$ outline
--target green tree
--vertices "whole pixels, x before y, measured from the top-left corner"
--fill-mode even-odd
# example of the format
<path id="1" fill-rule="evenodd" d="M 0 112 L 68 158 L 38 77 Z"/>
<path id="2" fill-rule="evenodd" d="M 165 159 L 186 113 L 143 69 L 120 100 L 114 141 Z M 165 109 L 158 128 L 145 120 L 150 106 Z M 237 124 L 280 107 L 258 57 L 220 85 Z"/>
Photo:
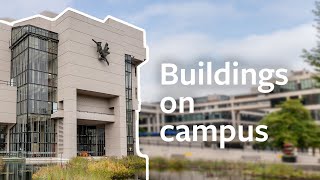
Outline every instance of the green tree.
<path id="1" fill-rule="evenodd" d="M 269 137 L 267 142 L 262 145 L 267 145 L 272 147 L 281 148 L 283 147 L 284 143 L 290 143 L 299 148 L 315 147 L 319 147 L 320 143 L 319 137 L 320 133 L 320 129 L 312 118 L 310 113 L 302 104 L 298 98 L 294 100 L 288 100 L 279 105 L 280 110 L 273 112 L 268 115 L 264 117 L 260 124 L 267 125 L 268 127 L 267 134 L 268 132 Z"/>
<path id="2" fill-rule="evenodd" d="M 317 43 L 316 47 L 315 47 L 310 50 L 303 49 L 303 54 L 302 56 L 306 62 L 307 62 L 312 66 L 313 66 L 316 72 L 320 72 L 320 33 L 320 1 L 316 1 L 315 4 L 315 8 L 312 12 L 314 13 L 315 17 L 315 27 L 317 31 Z M 315 78 L 319 83 L 320 81 L 320 76 L 316 76 Z"/>

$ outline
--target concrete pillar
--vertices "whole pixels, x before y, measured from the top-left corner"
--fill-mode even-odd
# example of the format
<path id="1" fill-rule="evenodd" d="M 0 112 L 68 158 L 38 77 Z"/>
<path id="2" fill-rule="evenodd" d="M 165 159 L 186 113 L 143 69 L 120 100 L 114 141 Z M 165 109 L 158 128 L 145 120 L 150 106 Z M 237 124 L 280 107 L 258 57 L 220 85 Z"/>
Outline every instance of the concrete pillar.
<path id="1" fill-rule="evenodd" d="M 231 114 L 232 126 L 236 127 L 236 114 L 235 110 L 231 110 Z"/>
<path id="2" fill-rule="evenodd" d="M 75 88 L 67 88 L 63 89 L 63 97 L 66 97 L 63 99 L 64 103 L 64 115 L 63 124 L 64 128 L 63 129 L 63 139 L 64 137 L 63 144 L 63 148 L 62 157 L 65 158 L 69 159 L 76 156 L 77 154 L 77 92 Z"/>
<path id="3" fill-rule="evenodd" d="M 240 111 L 236 111 L 235 114 L 236 112 L 236 119 L 237 125 L 240 125 L 241 123 L 241 118 Z"/>
<path id="4" fill-rule="evenodd" d="M 150 118 L 151 124 L 151 132 L 154 132 L 155 131 L 156 121 L 156 117 L 155 119 L 156 113 L 154 116 L 153 114 Z"/>
<path id="5" fill-rule="evenodd" d="M 163 113 L 160 113 L 161 119 L 161 126 L 164 126 L 165 124 L 165 117 Z M 160 129 L 161 129 L 161 128 L 160 127 Z"/>
<path id="6" fill-rule="evenodd" d="M 147 132 L 150 133 L 151 131 L 151 117 L 149 116 L 147 116 Z"/>
<path id="7" fill-rule="evenodd" d="M 115 98 L 109 103 L 113 104 L 111 106 L 115 107 L 114 111 L 115 119 L 116 119 L 114 123 L 107 123 L 105 126 L 105 135 L 106 139 L 105 143 L 106 147 L 105 151 L 107 156 L 115 156 L 119 157 L 128 155 L 127 154 L 127 135 L 126 114 L 125 97 L 121 96 L 116 98 Z"/>
<path id="8" fill-rule="evenodd" d="M 156 126 L 155 131 L 160 132 L 160 114 L 158 113 L 157 112 L 156 117 L 155 128 Z"/>
<path id="9" fill-rule="evenodd" d="M 64 137 L 63 132 L 64 127 L 63 124 L 63 119 L 55 119 L 55 124 L 56 136 L 55 134 L 56 141 L 57 145 L 56 143 L 56 149 L 55 147 L 56 152 L 56 156 L 60 158 L 61 158 L 61 155 L 62 157 L 64 147 L 63 146 L 64 143 L 63 142 L 64 140 L 63 135 Z"/>
<path id="10" fill-rule="evenodd" d="M 235 103 L 231 102 L 231 110 L 232 108 L 231 113 L 232 126 L 234 126 L 235 128 L 236 124 L 236 120 L 237 116 L 236 118 L 236 113 L 234 109 L 234 104 Z M 232 98 L 231 100 L 233 100 Z M 217 108 L 216 106 L 215 108 Z"/>
<path id="11" fill-rule="evenodd" d="M 12 125 L 7 125 L 6 132 L 6 148 L 7 154 L 10 150 L 9 146 L 10 142 L 10 129 L 14 126 Z"/>

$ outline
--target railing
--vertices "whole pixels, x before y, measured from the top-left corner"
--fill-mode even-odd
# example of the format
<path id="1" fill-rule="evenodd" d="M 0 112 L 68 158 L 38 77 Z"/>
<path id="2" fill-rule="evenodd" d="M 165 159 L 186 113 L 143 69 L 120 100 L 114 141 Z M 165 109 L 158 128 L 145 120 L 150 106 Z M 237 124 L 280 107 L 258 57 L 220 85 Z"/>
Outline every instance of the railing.
<path id="1" fill-rule="evenodd" d="M 16 86 L 16 83 L 11 81 L 6 81 L 0 80 L 0 85 L 14 86 Z"/>
<path id="2" fill-rule="evenodd" d="M 18 151 L 0 151 L 0 156 L 5 157 L 27 157 L 25 156 L 30 157 L 55 157 L 56 155 L 56 153 L 54 152 L 34 152 Z"/>

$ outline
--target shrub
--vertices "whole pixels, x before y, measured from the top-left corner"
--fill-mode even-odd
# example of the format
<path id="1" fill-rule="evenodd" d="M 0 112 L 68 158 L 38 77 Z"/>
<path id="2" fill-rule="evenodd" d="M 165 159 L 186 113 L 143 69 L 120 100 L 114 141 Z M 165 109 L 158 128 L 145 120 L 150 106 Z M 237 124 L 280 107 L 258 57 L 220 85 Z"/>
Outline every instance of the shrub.
<path id="1" fill-rule="evenodd" d="M 110 177 L 111 179 L 115 179 L 129 177 L 133 175 L 128 168 L 124 165 L 116 161 L 114 161 L 107 159 L 102 159 L 104 160 L 99 160 L 88 164 L 88 173 L 93 174 L 95 174 L 102 177 Z"/>
<path id="2" fill-rule="evenodd" d="M 132 157 L 125 157 L 120 159 L 114 158 L 105 158 L 97 160 L 92 160 L 85 158 L 81 157 L 77 157 L 72 159 L 63 167 L 56 165 L 45 167 L 40 168 L 34 175 L 33 173 L 33 179 L 39 179 L 37 180 L 48 179 L 75 179 L 79 180 L 90 179 L 94 180 L 107 179 L 123 179 L 132 177 L 138 170 L 143 168 L 145 164 L 142 158 Z"/>
<path id="3" fill-rule="evenodd" d="M 120 159 L 121 164 L 123 164 L 128 168 L 137 170 L 141 170 L 145 169 L 146 164 L 145 159 L 142 158 L 137 156 L 129 156 L 125 157 L 122 157 L 124 158 Z"/>

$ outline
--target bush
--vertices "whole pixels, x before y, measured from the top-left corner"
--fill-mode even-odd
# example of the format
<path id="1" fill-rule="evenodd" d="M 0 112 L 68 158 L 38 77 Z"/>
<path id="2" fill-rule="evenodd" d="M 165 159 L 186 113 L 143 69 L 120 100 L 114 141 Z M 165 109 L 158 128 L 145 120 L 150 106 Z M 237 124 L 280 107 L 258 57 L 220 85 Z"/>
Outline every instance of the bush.
<path id="1" fill-rule="evenodd" d="M 145 159 L 142 158 L 137 156 L 126 156 L 119 160 L 121 164 L 123 164 L 128 168 L 137 170 L 141 170 L 145 169 L 146 164 Z"/>
<path id="2" fill-rule="evenodd" d="M 136 173 L 142 170 L 145 165 L 145 161 L 141 158 L 131 156 L 133 157 L 125 157 L 120 159 L 114 158 L 104 158 L 99 160 L 95 160 L 81 157 L 77 157 L 72 159 L 63 167 L 56 165 L 45 167 L 40 168 L 34 175 L 33 173 L 33 179 L 39 179 L 37 180 L 48 179 L 75 179 L 79 180 L 90 179 L 94 180 L 107 179 L 123 179 L 132 177 Z"/>
<path id="3" fill-rule="evenodd" d="M 124 165 L 118 162 L 109 160 L 110 159 L 103 159 L 105 160 L 101 160 L 93 162 L 88 164 L 88 173 L 90 174 L 94 174 L 99 177 L 108 177 L 111 179 L 117 179 L 129 177 L 133 175 L 131 171 Z"/>

